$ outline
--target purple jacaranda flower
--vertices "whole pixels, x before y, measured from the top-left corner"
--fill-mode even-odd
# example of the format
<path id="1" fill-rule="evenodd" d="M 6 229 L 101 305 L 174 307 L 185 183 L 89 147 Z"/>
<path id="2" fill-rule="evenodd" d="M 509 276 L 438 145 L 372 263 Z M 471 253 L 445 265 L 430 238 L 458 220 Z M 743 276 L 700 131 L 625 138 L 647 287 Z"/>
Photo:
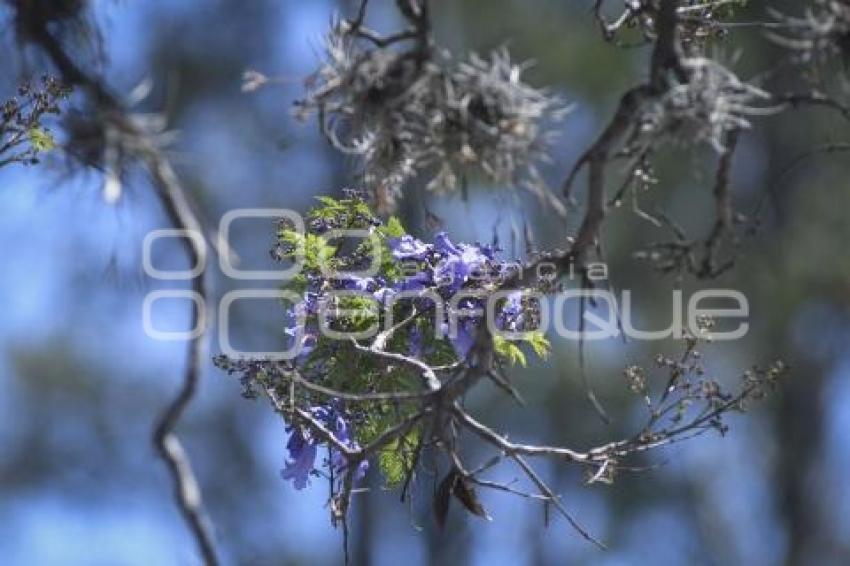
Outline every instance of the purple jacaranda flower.
<path id="1" fill-rule="evenodd" d="M 294 487 L 298 490 L 302 490 L 307 486 L 310 475 L 314 468 L 317 451 L 316 445 L 306 438 L 299 429 L 293 429 L 287 444 L 287 448 L 289 456 L 281 473 L 281 477 L 285 480 L 292 480 Z"/>
<path id="2" fill-rule="evenodd" d="M 458 357 L 463 361 L 467 358 L 476 341 L 479 325 L 483 324 L 484 306 L 481 300 L 468 297 L 464 297 L 458 303 L 455 310 L 448 315 L 455 321 L 454 328 L 447 323 L 441 323 L 440 331 L 444 338 L 448 338 Z"/>
<path id="3" fill-rule="evenodd" d="M 470 278 L 470 276 L 485 267 L 488 259 L 476 246 L 461 245 L 454 248 L 459 253 L 445 255 L 435 269 L 435 277 L 441 287 L 446 288 L 453 293 L 457 292 Z"/>
<path id="4" fill-rule="evenodd" d="M 484 253 L 480 247 L 471 245 L 464 245 L 459 246 L 461 247 L 461 253 L 460 255 L 462 263 L 468 268 L 467 275 L 472 273 L 476 270 L 481 269 L 486 265 L 490 258 Z"/>
<path id="5" fill-rule="evenodd" d="M 305 331 L 302 339 L 300 352 L 297 355 L 296 362 L 301 363 L 314 351 L 318 344 L 318 334 L 314 331 Z"/>
<path id="6" fill-rule="evenodd" d="M 291 305 L 285 310 L 284 317 L 284 326 L 285 332 L 289 335 L 294 335 L 299 326 L 305 325 L 309 316 L 317 313 L 319 309 L 319 294 L 312 292 L 306 292 L 302 301 Z"/>
<path id="7" fill-rule="evenodd" d="M 471 319 L 459 321 L 453 333 L 448 324 L 444 322 L 440 328 L 442 335 L 448 339 L 459 359 L 465 360 L 474 345 L 476 337 L 477 329 L 475 322 Z"/>
<path id="8" fill-rule="evenodd" d="M 282 479 L 292 481 L 295 488 L 299 490 L 303 489 L 308 485 L 310 475 L 314 472 L 318 446 L 322 442 L 297 428 L 287 427 L 291 434 L 287 444 L 289 455 L 281 472 Z M 310 408 L 311 415 L 325 426 L 330 433 L 341 443 L 353 449 L 359 449 L 359 444 L 353 439 L 348 422 L 339 410 L 332 406 L 324 405 Z M 344 471 L 348 464 L 344 454 L 330 445 L 331 456 L 330 463 L 336 473 Z M 355 474 L 355 480 L 359 480 L 364 477 L 369 467 L 368 461 L 362 459 Z"/>
<path id="9" fill-rule="evenodd" d="M 413 325 L 409 333 L 408 355 L 415 358 L 421 358 L 423 353 L 423 346 L 424 342 L 422 333 L 418 326 Z"/>
<path id="10" fill-rule="evenodd" d="M 337 416 L 334 420 L 334 428 L 332 431 L 337 439 L 344 444 L 354 449 L 359 449 L 359 445 L 356 441 L 352 439 L 348 425 L 342 417 Z M 331 449 L 331 464 L 338 473 L 343 471 L 349 466 L 346 458 L 340 451 Z M 354 477 L 356 481 L 363 479 L 370 465 L 366 459 L 360 461 Z"/>
<path id="11" fill-rule="evenodd" d="M 284 334 L 289 337 L 290 341 L 286 348 L 298 347 L 295 351 L 294 361 L 297 365 L 303 363 L 318 344 L 318 335 L 315 328 L 308 328 L 307 317 L 308 311 L 317 310 L 317 295 L 308 292 L 304 301 L 290 307 L 285 313 Z"/>
<path id="12" fill-rule="evenodd" d="M 316 314 L 318 311 L 319 292 L 309 292 L 309 291 L 304 294 L 303 311 L 304 315 Z"/>
<path id="13" fill-rule="evenodd" d="M 461 250 L 453 243 L 445 232 L 438 232 L 434 238 L 434 249 L 443 256 L 452 255 L 459 255 Z"/>
<path id="14" fill-rule="evenodd" d="M 452 293 L 457 292 L 464 283 L 466 278 L 463 274 L 464 269 L 460 262 L 460 257 L 452 255 L 441 261 L 435 268 L 435 278 L 437 283 L 440 288 L 447 289 Z"/>
<path id="15" fill-rule="evenodd" d="M 507 314 L 516 316 L 521 313 L 523 308 L 522 301 L 523 295 L 522 291 L 516 290 L 508 294 L 503 310 Z"/>
<path id="16" fill-rule="evenodd" d="M 388 306 L 389 303 L 396 294 L 397 292 L 395 289 L 387 287 L 381 287 L 372 293 L 373 296 L 378 303 L 383 306 Z"/>
<path id="17" fill-rule="evenodd" d="M 399 292 L 406 291 L 419 291 L 434 285 L 434 280 L 431 272 L 428 270 L 417 273 L 414 275 L 405 277 L 393 285 L 394 289 Z"/>
<path id="18" fill-rule="evenodd" d="M 507 296 L 497 320 L 500 329 L 514 331 L 521 330 L 524 322 L 524 314 L 525 310 L 522 303 L 523 293 L 520 291 L 513 291 Z"/>
<path id="19" fill-rule="evenodd" d="M 432 247 L 409 235 L 404 235 L 399 238 L 392 238 L 387 242 L 394 258 L 398 260 L 406 260 L 411 259 L 421 261 L 425 260 L 432 251 Z"/>
<path id="20" fill-rule="evenodd" d="M 444 231 L 435 236 L 434 248 L 442 258 L 435 268 L 435 277 L 440 287 L 447 289 L 452 293 L 457 292 L 469 279 L 471 275 L 484 269 L 489 261 L 493 260 L 494 249 L 490 247 L 482 247 L 477 245 L 457 244 L 453 243 Z"/>
<path id="21" fill-rule="evenodd" d="M 359 445 L 352 437 L 349 425 L 347 421 L 338 410 L 329 406 L 322 406 L 318 407 L 314 407 L 311 411 L 316 419 L 320 420 L 339 442 L 353 449 L 358 449 Z M 347 467 L 348 463 L 343 453 L 331 446 L 331 465 L 337 473 L 344 471 Z M 362 459 L 355 474 L 355 480 L 359 480 L 363 478 L 368 470 L 368 461 Z"/>
<path id="22" fill-rule="evenodd" d="M 362 277 L 351 275 L 339 280 L 340 287 L 345 290 L 354 290 L 364 292 L 374 289 L 377 285 L 376 281 L 370 277 Z"/>
<path id="23" fill-rule="evenodd" d="M 487 244 L 482 245 L 480 244 L 475 244 L 481 254 L 491 261 L 495 261 L 496 260 L 495 256 L 496 252 L 501 250 L 495 246 Z"/>

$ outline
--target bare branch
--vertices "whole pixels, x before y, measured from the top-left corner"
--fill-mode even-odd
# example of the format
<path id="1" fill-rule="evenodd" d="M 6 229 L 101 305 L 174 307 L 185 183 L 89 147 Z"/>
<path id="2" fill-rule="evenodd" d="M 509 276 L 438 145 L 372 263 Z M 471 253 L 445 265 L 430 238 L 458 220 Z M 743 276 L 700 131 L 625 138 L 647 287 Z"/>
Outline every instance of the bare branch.
<path id="1" fill-rule="evenodd" d="M 68 84 L 79 87 L 88 93 L 104 119 L 112 120 L 124 135 L 132 138 L 138 151 L 136 157 L 145 163 L 157 189 L 157 195 L 174 227 L 196 234 L 203 234 L 202 226 L 170 163 L 148 138 L 148 134 L 140 129 L 127 115 L 122 105 L 100 81 L 88 75 L 77 65 L 47 28 L 46 22 L 31 22 L 29 37 L 43 49 Z M 199 381 L 199 373 L 205 359 L 205 332 L 201 332 L 188 344 L 187 363 L 179 392 L 162 413 L 154 428 L 153 440 L 159 454 L 169 467 L 174 484 L 175 500 L 189 527 L 205 563 L 212 565 L 220 563 L 213 539 L 212 525 L 204 509 L 200 490 L 187 455 L 174 431 L 185 410 L 194 397 Z M 198 260 L 205 252 L 195 238 L 183 238 L 184 248 L 191 265 L 196 265 Z M 202 297 L 202 304 L 208 304 L 203 273 L 192 280 L 192 289 Z M 192 324 L 206 330 L 205 313 L 192 301 Z"/>

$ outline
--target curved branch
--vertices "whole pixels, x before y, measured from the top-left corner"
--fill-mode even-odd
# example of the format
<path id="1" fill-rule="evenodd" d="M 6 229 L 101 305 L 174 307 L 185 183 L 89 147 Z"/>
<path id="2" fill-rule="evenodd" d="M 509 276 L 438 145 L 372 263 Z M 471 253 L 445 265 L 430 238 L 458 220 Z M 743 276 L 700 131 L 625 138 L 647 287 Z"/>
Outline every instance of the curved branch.
<path id="1" fill-rule="evenodd" d="M 204 233 L 201 223 L 193 208 L 170 163 L 149 137 L 148 133 L 140 129 L 128 115 L 119 100 L 98 80 L 90 76 L 77 65 L 47 28 L 46 22 L 30 20 L 27 37 L 46 53 L 67 84 L 86 90 L 99 112 L 126 136 L 132 139 L 137 158 L 145 164 L 157 189 L 157 195 L 170 221 L 177 228 L 199 236 Z M 214 543 L 212 524 L 203 506 L 202 495 L 188 456 L 174 430 L 196 391 L 205 354 L 206 312 L 193 301 L 192 325 L 203 330 L 188 343 L 187 362 L 180 390 L 158 419 L 153 432 L 153 441 L 158 453 L 168 466 L 173 479 L 175 500 L 194 538 L 204 562 L 209 565 L 219 564 L 218 554 Z M 203 238 L 183 238 L 185 251 L 192 266 L 206 253 Z M 192 289 L 203 299 L 202 304 L 206 305 L 207 292 L 203 273 L 192 280 Z"/>

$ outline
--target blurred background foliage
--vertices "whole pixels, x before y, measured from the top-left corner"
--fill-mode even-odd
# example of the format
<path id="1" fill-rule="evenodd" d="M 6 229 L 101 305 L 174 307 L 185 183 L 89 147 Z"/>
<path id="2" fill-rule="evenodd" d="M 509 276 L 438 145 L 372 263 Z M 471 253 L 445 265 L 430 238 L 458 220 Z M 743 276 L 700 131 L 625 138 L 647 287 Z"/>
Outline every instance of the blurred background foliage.
<path id="1" fill-rule="evenodd" d="M 706 365 L 721 380 L 780 356 L 793 369 L 785 388 L 744 417 L 734 418 L 727 438 L 711 435 L 649 455 L 640 463 L 657 469 L 620 476 L 612 486 L 583 487 L 579 473 L 551 462 L 541 468 L 564 495 L 564 504 L 612 548 L 602 553 L 556 519 L 547 528 L 541 507 L 507 494 L 484 494 L 492 523 L 454 512 L 445 531 L 436 530 L 429 508 L 434 479 L 425 471 L 410 509 L 382 490 L 355 499 L 352 540 L 354 563 L 583 564 L 850 564 L 850 356 L 849 161 L 840 155 L 814 157 L 783 175 L 789 161 L 815 144 L 846 139 L 847 125 L 828 110 L 811 109 L 760 120 L 743 138 L 733 168 L 734 203 L 745 214 L 769 191 L 762 224 L 744 243 L 740 264 L 720 279 L 720 285 L 744 291 L 751 302 L 751 332 L 739 342 L 707 346 Z M 153 419 L 178 386 L 184 345 L 146 339 L 141 322 L 141 302 L 148 291 L 177 285 L 145 278 L 140 265 L 143 234 L 167 224 L 143 176 L 131 179 L 116 206 L 103 203 L 99 173 L 79 170 L 54 151 L 42 166 L 0 168 L 0 548 L 3 564 L 196 564 L 195 550 L 171 501 L 168 477 L 149 440 Z M 302 94 L 301 80 L 316 66 L 322 36 L 334 11 L 353 13 L 355 2 L 322 0 L 92 1 L 93 22 L 102 32 L 98 43 L 81 31 L 79 50 L 120 94 L 149 79 L 154 87 L 137 111 L 164 113 L 169 128 L 180 134 L 168 151 L 211 223 L 233 207 L 281 207 L 305 211 L 315 194 L 337 194 L 354 179 L 353 165 L 330 149 L 311 123 L 293 121 L 290 104 Z M 322 482 L 298 494 L 279 478 L 286 438 L 282 422 L 262 404 L 240 399 L 238 383 L 210 366 L 204 372 L 201 393 L 181 426 L 227 561 L 240 564 L 339 564 L 342 535 L 330 528 Z M 546 173 L 554 187 L 605 123 L 623 90 L 643 78 L 647 51 L 606 45 L 593 24 L 590 0 L 434 0 L 438 40 L 453 49 L 483 52 L 507 44 L 517 60 L 534 59 L 528 81 L 549 86 L 574 105 Z M 514 374 L 529 406 L 517 407 L 497 392 L 481 391 L 472 401 L 480 414 L 516 439 L 564 443 L 581 448 L 634 430 L 640 402 L 626 388 L 621 368 L 633 363 L 649 365 L 657 352 L 676 353 L 677 343 L 600 343 L 587 345 L 588 374 L 614 422 L 605 426 L 583 397 L 575 343 L 556 342 L 553 357 Z M 566 224 L 528 195 L 508 193 L 499 187 L 472 186 L 469 197 L 408 193 L 401 204 L 405 224 L 417 235 L 427 237 L 426 209 L 441 218 L 446 229 L 458 240 L 510 241 L 512 225 L 532 227 L 540 248 L 559 245 L 580 216 L 574 212 Z M 614 285 L 635 290 L 641 327 L 666 326 L 675 279 L 659 277 L 629 255 L 635 246 L 662 236 L 625 206 L 613 212 L 603 231 Z M 710 229 L 713 153 L 670 148 L 657 162 L 661 183 L 642 198 L 645 209 L 661 207 L 698 235 Z M 12 94 L 20 80 L 49 68 L 41 55 L 16 43 L 10 13 L 0 4 L 0 99 Z M 263 350 L 280 338 L 282 311 L 258 300 L 234 308 L 232 333 L 240 349 Z M 745 79 L 770 66 L 780 54 L 756 32 L 740 27 L 719 45 Z M 272 222 L 256 221 L 234 225 L 233 244 L 246 267 L 271 269 Z M 179 330 L 189 322 L 186 303 L 165 300 L 154 310 L 156 327 Z M 255 93 L 240 93 L 240 75 L 250 67 L 282 80 Z M 390 2 L 375 1 L 369 25 L 388 30 L 398 23 Z M 181 249 L 161 244 L 154 259 L 161 268 L 182 266 Z M 765 18 L 765 3 L 753 0 L 736 18 L 747 21 Z M 245 283 L 216 278 L 215 297 Z"/>

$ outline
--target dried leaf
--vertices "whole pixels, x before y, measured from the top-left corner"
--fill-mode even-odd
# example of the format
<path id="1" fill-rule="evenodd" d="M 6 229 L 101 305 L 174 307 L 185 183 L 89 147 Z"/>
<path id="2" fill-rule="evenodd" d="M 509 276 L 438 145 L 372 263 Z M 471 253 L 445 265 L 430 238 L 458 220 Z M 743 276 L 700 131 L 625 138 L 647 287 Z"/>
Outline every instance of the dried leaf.
<path id="1" fill-rule="evenodd" d="M 459 476 L 455 482 L 453 492 L 455 496 L 464 506 L 469 512 L 479 517 L 489 520 L 491 519 L 478 499 L 476 491 L 470 481 L 466 478 Z"/>
<path id="2" fill-rule="evenodd" d="M 451 497 L 459 476 L 456 468 L 452 468 L 440 484 L 434 496 L 434 503 L 435 517 L 438 525 L 441 529 L 444 528 L 450 504 Z"/>

